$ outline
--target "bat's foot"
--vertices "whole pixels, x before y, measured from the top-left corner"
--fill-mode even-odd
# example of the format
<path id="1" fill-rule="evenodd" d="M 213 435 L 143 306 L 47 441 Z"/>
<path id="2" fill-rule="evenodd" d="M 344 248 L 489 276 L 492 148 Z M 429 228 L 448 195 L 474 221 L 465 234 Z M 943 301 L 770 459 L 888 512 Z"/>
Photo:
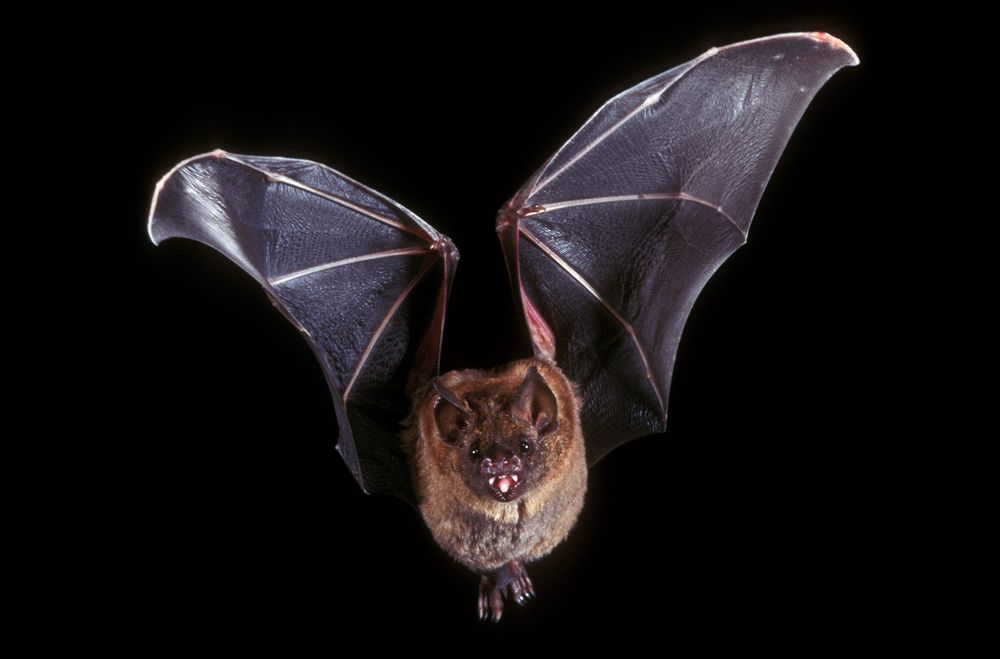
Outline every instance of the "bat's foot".
<path id="1" fill-rule="evenodd" d="M 521 606 L 528 600 L 535 597 L 533 585 L 521 561 L 512 561 L 499 569 L 489 574 L 483 575 L 480 582 L 478 608 L 480 620 L 498 622 L 502 616 L 504 599 L 509 598 Z"/>

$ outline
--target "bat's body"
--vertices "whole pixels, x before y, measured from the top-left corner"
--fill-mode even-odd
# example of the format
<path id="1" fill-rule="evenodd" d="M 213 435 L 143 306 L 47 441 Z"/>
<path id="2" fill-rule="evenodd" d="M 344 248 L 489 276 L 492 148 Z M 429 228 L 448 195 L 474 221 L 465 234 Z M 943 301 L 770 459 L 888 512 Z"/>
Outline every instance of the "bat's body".
<path id="1" fill-rule="evenodd" d="M 481 583 L 480 616 L 500 616 L 504 591 L 519 603 L 534 593 L 522 565 L 548 554 L 570 531 L 582 509 L 587 479 L 585 448 L 579 417 L 579 400 L 572 385 L 555 365 L 540 359 L 517 360 L 494 372 L 471 370 L 448 372 L 416 397 L 414 424 L 406 435 L 420 511 L 439 545 L 461 563 L 484 576 Z"/>
<path id="2" fill-rule="evenodd" d="M 481 575 L 479 615 L 499 619 L 507 595 L 519 603 L 534 593 L 523 565 L 546 554 L 569 534 L 583 505 L 587 469 L 613 448 L 636 437 L 665 430 L 672 367 L 685 320 L 702 286 L 728 255 L 745 242 L 754 211 L 787 140 L 813 95 L 835 71 L 858 60 L 845 44 L 821 32 L 768 37 L 716 49 L 631 88 L 607 102 L 499 211 L 497 225 L 517 303 L 531 337 L 534 356 L 491 371 L 457 370 L 436 378 L 447 299 L 459 255 L 449 239 L 399 204 L 330 168 L 308 161 L 213 152 L 181 162 L 158 183 L 148 226 L 154 242 L 174 236 L 195 239 L 218 249 L 258 280 L 274 303 L 303 334 L 320 361 L 334 397 L 340 432 L 337 448 L 364 490 L 395 495 L 417 505 L 436 541 L 457 560 Z"/>

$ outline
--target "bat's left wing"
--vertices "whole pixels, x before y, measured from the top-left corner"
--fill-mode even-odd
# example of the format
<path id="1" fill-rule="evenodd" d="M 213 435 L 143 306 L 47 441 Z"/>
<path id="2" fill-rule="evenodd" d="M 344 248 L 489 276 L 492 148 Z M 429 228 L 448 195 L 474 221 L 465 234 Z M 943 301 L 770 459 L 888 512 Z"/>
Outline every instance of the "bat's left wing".
<path id="1" fill-rule="evenodd" d="M 583 402 L 581 413 L 590 465 L 622 442 L 665 429 L 669 389 L 677 347 L 687 315 L 706 281 L 728 256 L 744 242 L 761 194 L 798 120 L 817 91 L 838 68 L 858 63 L 855 54 L 840 41 L 824 33 L 799 33 L 774 36 L 717 48 L 640 84 L 609 100 L 527 183 L 500 212 L 497 224 L 517 301 L 523 311 L 536 354 L 553 359 L 579 387 Z"/>
<path id="2" fill-rule="evenodd" d="M 375 191 L 323 165 L 305 160 L 237 155 L 218 151 L 182 161 L 157 184 L 149 220 L 149 232 L 154 244 L 172 236 L 197 240 L 221 252 L 258 281 L 276 306 L 303 335 L 320 362 L 333 396 L 340 432 L 337 449 L 364 490 L 391 494 L 414 503 L 409 471 L 400 442 L 400 424 L 409 412 L 411 391 L 437 374 L 446 303 L 458 255 L 450 240 L 403 207 Z"/>

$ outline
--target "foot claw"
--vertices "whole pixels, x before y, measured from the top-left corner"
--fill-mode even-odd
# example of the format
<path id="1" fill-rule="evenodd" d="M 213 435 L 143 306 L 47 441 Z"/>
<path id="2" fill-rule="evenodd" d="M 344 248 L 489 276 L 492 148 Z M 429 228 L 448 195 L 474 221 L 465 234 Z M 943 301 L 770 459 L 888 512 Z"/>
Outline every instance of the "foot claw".
<path id="1" fill-rule="evenodd" d="M 520 567 L 520 573 L 510 582 L 509 587 L 512 596 L 517 604 L 523 605 L 535 595 L 532 582 L 522 567 Z"/>
<path id="2" fill-rule="evenodd" d="M 481 577 L 479 589 L 479 599 L 478 608 L 480 620 L 483 621 L 490 620 L 494 622 L 498 622 L 502 616 L 503 602 L 503 590 L 497 583 L 496 578 L 485 575 Z"/>
<path id="3" fill-rule="evenodd" d="M 536 597 L 533 585 L 522 564 L 518 561 L 512 561 L 491 574 L 483 575 L 480 582 L 478 608 L 480 620 L 491 620 L 495 622 L 500 621 L 503 610 L 503 601 L 506 596 L 519 605 L 524 605 L 527 601 Z"/>

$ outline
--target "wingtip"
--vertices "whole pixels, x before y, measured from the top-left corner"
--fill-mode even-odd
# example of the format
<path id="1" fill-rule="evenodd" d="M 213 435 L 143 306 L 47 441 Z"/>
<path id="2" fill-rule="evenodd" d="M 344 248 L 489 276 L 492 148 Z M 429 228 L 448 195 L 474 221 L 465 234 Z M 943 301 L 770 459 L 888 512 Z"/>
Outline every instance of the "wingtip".
<path id="1" fill-rule="evenodd" d="M 197 160 L 207 158 L 223 159 L 227 158 L 231 155 L 221 148 L 217 148 L 212 151 L 196 155 L 183 160 L 177 164 L 158 180 L 155 186 L 153 196 L 147 221 L 147 233 L 152 243 L 157 246 L 162 242 L 163 237 L 158 237 L 154 232 L 155 213 L 159 196 L 167 181 L 178 171 L 189 164 Z"/>
<path id="2" fill-rule="evenodd" d="M 849 56 L 851 61 L 845 65 L 852 66 L 860 64 L 860 59 L 850 46 L 838 38 L 825 32 L 814 31 L 816 32 L 791 32 L 772 35 L 735 43 L 722 47 L 715 47 L 708 50 L 700 59 L 706 58 L 721 52 L 736 48 L 779 40 L 796 39 L 809 39 L 843 51 Z"/>
<path id="3" fill-rule="evenodd" d="M 836 37 L 826 32 L 812 32 L 808 35 L 813 39 L 828 44 L 833 47 L 843 50 L 851 57 L 851 62 L 847 65 L 854 66 L 859 64 L 860 60 L 854 50 L 843 41 Z"/>
<path id="4" fill-rule="evenodd" d="M 149 213 L 147 219 L 147 233 L 152 243 L 156 246 L 160 245 L 160 241 L 154 232 L 155 213 L 159 196 L 167 179 L 173 172 L 173 169 L 171 172 L 164 176 L 156 183 Z"/>

